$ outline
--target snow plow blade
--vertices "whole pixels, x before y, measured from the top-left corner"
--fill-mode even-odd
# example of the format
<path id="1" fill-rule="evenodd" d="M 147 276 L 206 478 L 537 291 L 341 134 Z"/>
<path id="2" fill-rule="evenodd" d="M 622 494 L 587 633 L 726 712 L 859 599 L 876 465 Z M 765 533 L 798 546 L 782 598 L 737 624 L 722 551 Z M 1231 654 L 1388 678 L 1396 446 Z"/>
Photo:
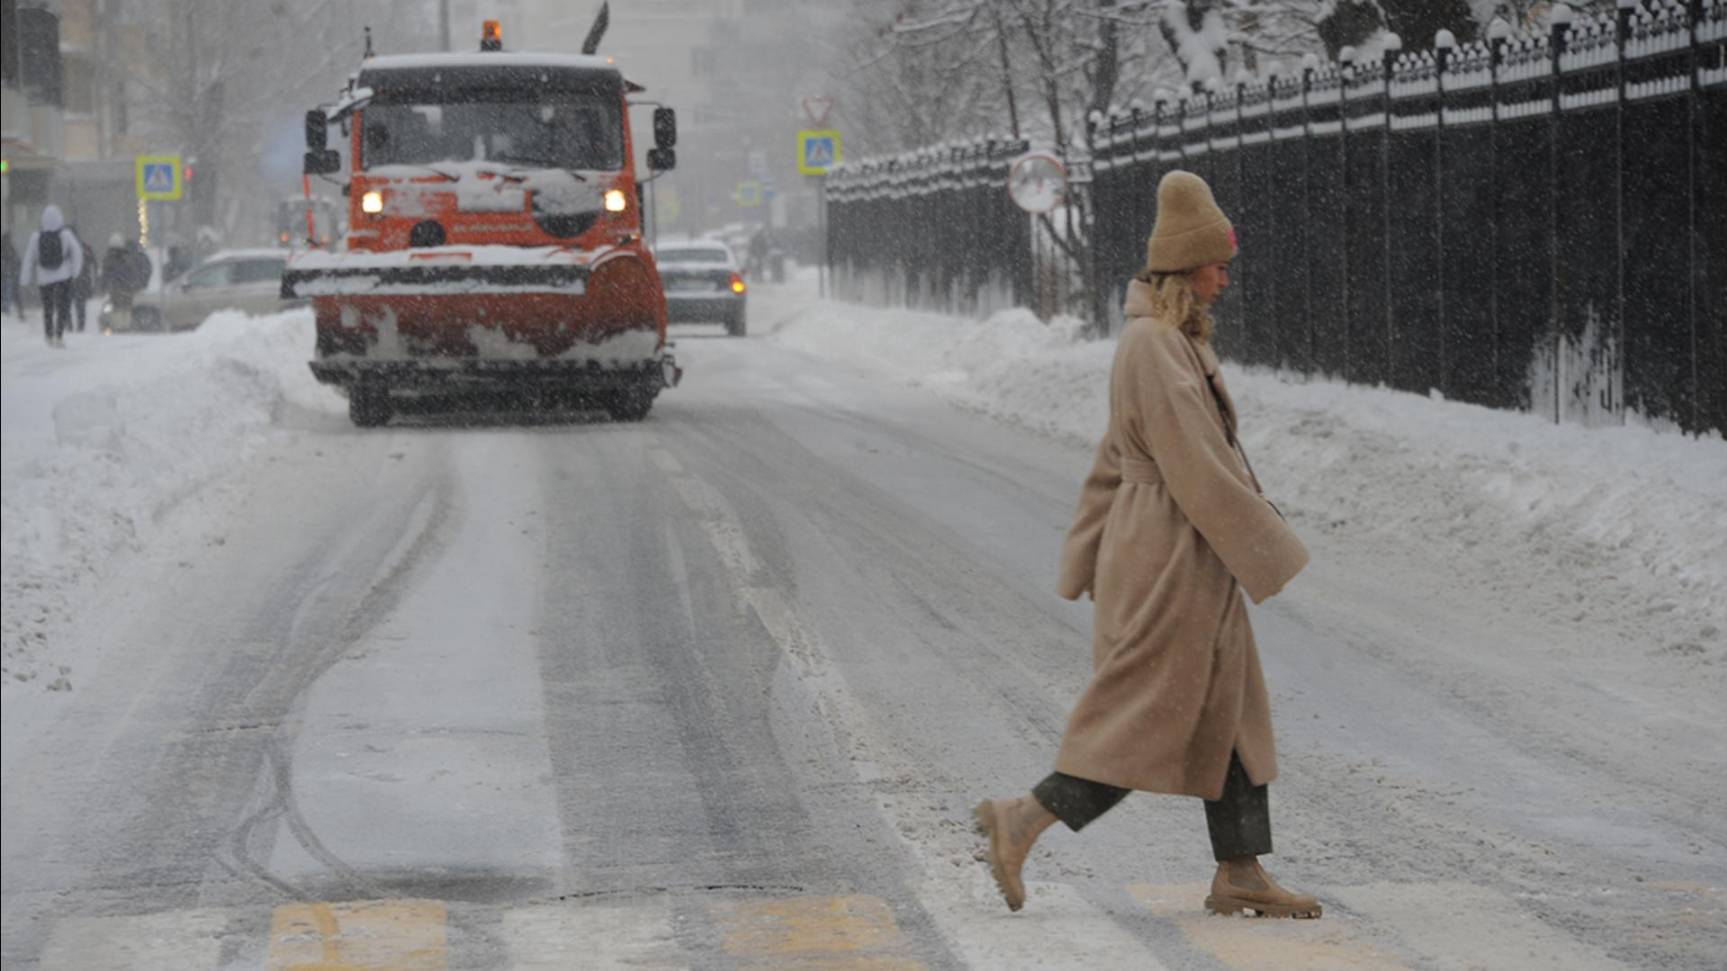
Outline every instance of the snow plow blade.
<path id="1" fill-rule="evenodd" d="M 603 390 L 623 383 L 669 386 L 665 349 L 666 311 L 651 264 L 635 249 L 609 248 L 591 252 L 551 247 L 453 246 L 376 253 L 358 252 L 307 254 L 291 262 L 282 280 L 282 296 L 312 302 L 317 336 L 313 373 L 327 383 L 350 384 L 361 374 L 399 388 L 440 384 L 558 384 L 578 390 Z"/>
<path id="2" fill-rule="evenodd" d="M 597 361 L 565 360 L 319 360 L 308 365 L 319 382 L 347 387 L 362 382 L 380 382 L 396 388 L 461 390 L 505 386 L 527 390 L 539 385 L 562 388 L 578 385 L 585 391 L 599 392 L 633 390 L 645 386 L 674 387 L 681 381 L 682 370 L 669 354 L 659 358 L 610 368 Z"/>
<path id="3" fill-rule="evenodd" d="M 319 297 L 363 296 L 453 296 L 457 295 L 549 292 L 567 295 L 585 294 L 590 269 L 585 266 L 569 264 L 535 265 L 452 265 L 429 262 L 423 265 L 290 268 L 282 276 L 281 295 L 284 300 L 303 300 Z"/>

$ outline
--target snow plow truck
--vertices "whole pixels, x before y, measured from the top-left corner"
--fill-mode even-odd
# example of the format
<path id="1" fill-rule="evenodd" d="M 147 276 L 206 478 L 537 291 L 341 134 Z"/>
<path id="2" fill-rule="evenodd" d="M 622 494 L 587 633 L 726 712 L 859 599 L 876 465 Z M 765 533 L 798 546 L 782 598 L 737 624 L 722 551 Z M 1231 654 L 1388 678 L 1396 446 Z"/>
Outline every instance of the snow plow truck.
<path id="1" fill-rule="evenodd" d="M 316 319 L 313 375 L 347 393 L 352 421 L 362 427 L 382 425 L 412 400 L 487 397 L 603 409 L 620 422 L 644 419 L 658 394 L 682 376 L 666 344 L 666 307 L 655 263 L 644 240 L 628 98 L 644 90 L 626 80 L 609 58 L 594 54 L 607 17 L 604 6 L 579 55 L 505 52 L 497 21 L 485 21 L 478 52 L 378 56 L 368 51 L 340 100 L 307 113 L 306 181 L 345 171 L 349 232 L 334 248 L 301 252 L 292 258 L 282 281 L 283 298 L 310 301 Z M 675 165 L 676 120 L 671 108 L 655 107 L 648 169 L 657 174 Z M 347 136 L 347 160 L 328 144 L 332 126 Z"/>

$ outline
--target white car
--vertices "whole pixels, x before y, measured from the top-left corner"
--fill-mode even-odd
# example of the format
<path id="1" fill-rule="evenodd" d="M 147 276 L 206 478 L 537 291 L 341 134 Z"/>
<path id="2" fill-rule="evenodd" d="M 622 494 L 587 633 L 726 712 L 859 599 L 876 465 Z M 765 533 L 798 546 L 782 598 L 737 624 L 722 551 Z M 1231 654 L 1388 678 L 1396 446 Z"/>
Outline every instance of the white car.
<path id="1" fill-rule="evenodd" d="M 280 249 L 219 250 L 180 277 L 163 285 L 154 272 L 152 285 L 135 296 L 129 320 L 105 302 L 100 321 L 104 330 L 125 330 L 149 332 L 166 332 L 194 329 L 215 311 L 238 310 L 253 314 L 273 313 L 286 307 L 279 294 L 288 251 Z"/>
<path id="2" fill-rule="evenodd" d="M 661 242 L 655 249 L 655 258 L 667 304 L 669 323 L 711 322 L 723 324 L 730 336 L 743 336 L 747 329 L 746 306 L 746 285 L 738 265 L 724 242 L 717 240 Z"/>

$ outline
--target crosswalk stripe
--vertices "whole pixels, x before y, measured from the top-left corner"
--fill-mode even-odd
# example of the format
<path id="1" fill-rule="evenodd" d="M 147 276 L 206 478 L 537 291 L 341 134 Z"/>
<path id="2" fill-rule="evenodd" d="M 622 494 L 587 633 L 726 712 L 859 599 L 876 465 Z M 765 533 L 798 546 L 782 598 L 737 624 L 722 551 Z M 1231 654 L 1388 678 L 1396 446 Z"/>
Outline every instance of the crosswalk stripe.
<path id="1" fill-rule="evenodd" d="M 1558 929 L 1547 926 L 1505 893 L 1478 885 L 1455 882 L 1379 883 L 1331 889 L 1330 895 L 1399 938 L 1400 949 L 1440 971 L 1465 971 L 1476 968 L 1516 968 L 1520 971 L 1626 971 L 1626 966 Z"/>
<path id="2" fill-rule="evenodd" d="M 967 967 L 994 971 L 1047 971 L 1052 967 L 1133 969 L 1137 971 L 1168 971 L 1143 942 L 1118 925 L 1110 916 L 1066 883 L 1028 881 L 1028 898 L 1024 911 L 1010 914 L 982 865 L 967 868 L 963 873 L 927 881 L 918 899 Z"/>
<path id="3" fill-rule="evenodd" d="M 334 903 L 297 903 L 278 906 L 272 914 L 266 971 L 446 971 L 446 905 L 432 900 L 387 900 Z"/>
<path id="4" fill-rule="evenodd" d="M 1287 920 L 1221 917 L 1205 913 L 1201 908 L 1210 887 L 1204 884 L 1158 885 L 1141 883 L 1128 886 L 1129 895 L 1160 917 L 1173 921 L 1194 947 L 1237 971 L 1406 971 L 1408 966 L 1372 947 L 1352 939 L 1348 925 L 1333 912 L 1318 920 Z"/>
<path id="5" fill-rule="evenodd" d="M 825 971 L 920 971 L 925 966 L 906 954 L 906 942 L 886 902 L 871 896 L 795 897 L 712 902 L 709 907 L 720 932 L 723 950 L 749 971 L 798 968 Z"/>
<path id="6" fill-rule="evenodd" d="M 587 902 L 539 905 L 504 912 L 500 923 L 510 954 L 509 971 L 565 971 L 577 967 L 594 971 L 688 971 L 691 965 L 678 941 L 672 908 L 664 900 L 627 904 Z"/>
<path id="7" fill-rule="evenodd" d="M 202 909 L 131 916 L 62 919 L 56 923 L 42 952 L 39 971 L 181 971 L 216 967 L 220 959 L 221 937 L 228 920 L 227 912 L 215 909 Z"/>

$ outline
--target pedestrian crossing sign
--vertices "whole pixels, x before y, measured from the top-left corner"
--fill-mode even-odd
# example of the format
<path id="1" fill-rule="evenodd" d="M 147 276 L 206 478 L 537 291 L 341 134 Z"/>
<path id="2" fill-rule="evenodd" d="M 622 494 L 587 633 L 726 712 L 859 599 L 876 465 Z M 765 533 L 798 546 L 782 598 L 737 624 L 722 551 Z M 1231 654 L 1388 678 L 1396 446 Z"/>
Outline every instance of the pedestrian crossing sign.
<path id="1" fill-rule="evenodd" d="M 174 201 L 182 198 L 181 161 L 179 155 L 141 155 L 135 157 L 135 183 L 138 199 L 148 201 Z"/>
<path id="2" fill-rule="evenodd" d="M 824 175 L 841 161 L 841 137 L 839 131 L 830 129 L 816 130 L 800 130 L 797 135 L 798 169 L 802 175 Z"/>

